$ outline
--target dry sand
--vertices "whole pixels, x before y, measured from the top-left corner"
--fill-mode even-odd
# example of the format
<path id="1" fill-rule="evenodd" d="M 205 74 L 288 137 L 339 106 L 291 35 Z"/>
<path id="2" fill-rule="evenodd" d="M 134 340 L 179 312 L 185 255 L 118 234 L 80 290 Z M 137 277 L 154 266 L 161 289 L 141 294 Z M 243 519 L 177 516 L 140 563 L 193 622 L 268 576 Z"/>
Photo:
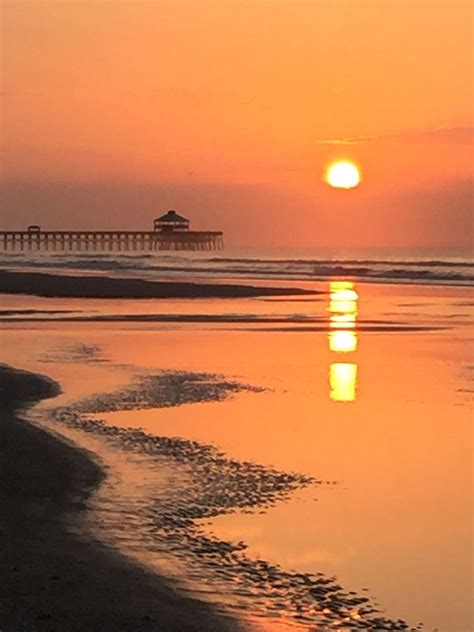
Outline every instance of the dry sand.
<path id="1" fill-rule="evenodd" d="M 211 606 L 180 595 L 161 578 L 133 564 L 126 558 L 86 536 L 72 533 L 68 525 L 79 523 L 88 493 L 99 484 L 104 474 L 87 455 L 23 420 L 21 412 L 36 401 L 56 395 L 60 390 L 56 384 L 40 376 L 0 366 L 0 540 L 0 629 L 4 632 L 83 632 L 200 631 L 204 632 L 242 630 L 238 624 L 213 612 Z"/>

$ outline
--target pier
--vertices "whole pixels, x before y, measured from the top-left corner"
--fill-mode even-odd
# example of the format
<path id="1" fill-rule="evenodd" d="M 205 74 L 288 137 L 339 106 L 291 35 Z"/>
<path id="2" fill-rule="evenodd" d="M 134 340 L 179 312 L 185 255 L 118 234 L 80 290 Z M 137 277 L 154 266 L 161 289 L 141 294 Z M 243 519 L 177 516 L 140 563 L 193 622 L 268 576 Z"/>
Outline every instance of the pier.
<path id="1" fill-rule="evenodd" d="M 30 225 L 25 231 L 0 231 L 0 248 L 6 251 L 98 251 L 204 251 L 221 250 L 223 246 L 223 231 L 193 231 L 189 229 L 190 221 L 174 212 L 169 210 L 166 214 L 154 220 L 153 229 L 148 231 L 132 230 L 125 231 L 117 230 L 42 230 L 39 225 Z"/>

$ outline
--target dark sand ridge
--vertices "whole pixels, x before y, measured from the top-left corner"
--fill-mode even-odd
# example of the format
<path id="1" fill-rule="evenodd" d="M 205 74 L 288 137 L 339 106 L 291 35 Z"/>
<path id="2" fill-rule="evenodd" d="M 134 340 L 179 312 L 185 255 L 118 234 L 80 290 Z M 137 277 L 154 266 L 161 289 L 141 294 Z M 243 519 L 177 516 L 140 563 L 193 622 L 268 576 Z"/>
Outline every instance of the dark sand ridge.
<path id="1" fill-rule="evenodd" d="M 240 330 L 266 332 L 295 333 L 324 333 L 328 331 L 328 321 L 326 316 L 289 315 L 273 316 L 262 314 L 162 314 L 158 313 L 138 314 L 114 314 L 86 315 L 70 310 L 40 310 L 20 309 L 18 310 L 0 310 L 0 323 L 112 323 L 181 324 L 185 323 L 200 324 L 217 324 L 230 326 L 234 325 Z M 450 325 L 425 325 L 391 320 L 369 319 L 358 319 L 357 333 L 395 333 L 399 332 L 412 333 L 444 331 L 450 329 Z M 237 327 L 241 325 L 253 325 L 259 328 L 249 328 Z"/>
<path id="2" fill-rule="evenodd" d="M 328 332 L 328 318 L 322 317 L 246 315 L 223 314 L 219 315 L 184 314 L 115 314 L 75 316 L 55 316 L 53 311 L 48 317 L 25 315 L 19 311 L 11 315 L 4 315 L 0 310 L 0 323 L 51 323 L 56 322 L 75 323 L 177 323 L 237 325 L 281 325 L 277 327 L 258 328 L 260 332 Z M 359 319 L 357 329 L 358 333 L 371 332 L 428 332 L 445 330 L 450 327 L 417 325 L 385 320 L 365 320 Z M 309 323 L 322 323 L 313 325 L 308 326 Z M 298 325 L 297 327 L 286 325 Z"/>
<path id="3" fill-rule="evenodd" d="M 78 521 L 89 491 L 99 484 L 103 476 L 101 469 L 85 454 L 21 419 L 21 411 L 41 399 L 56 396 L 60 387 L 46 378 L 0 365 L 0 557 L 0 629 L 4 632 L 139 632 L 145 631 L 220 632 L 242 629 L 237 623 L 215 614 L 208 605 L 179 595 L 160 578 L 134 565 L 124 557 L 93 540 L 73 534 L 67 529 L 66 521 L 75 517 Z"/>
<path id="4" fill-rule="evenodd" d="M 265 296 L 279 296 L 309 294 L 314 294 L 318 292 L 301 289 L 277 287 L 261 287 L 248 285 L 228 284 L 214 284 L 168 281 L 156 281 L 98 276 L 74 276 L 42 273 L 36 272 L 14 272 L 6 270 L 0 270 L 0 293 L 11 294 L 25 294 L 46 297 L 81 298 L 235 298 Z"/>
<path id="5" fill-rule="evenodd" d="M 280 327 L 262 328 L 258 331 L 303 332 L 328 332 L 328 321 L 326 316 L 290 315 L 277 316 L 262 314 L 164 314 L 159 313 L 135 314 L 89 314 L 83 315 L 80 310 L 76 313 L 72 310 L 43 310 L 19 309 L 17 310 L 0 310 L 0 323 L 13 323 L 68 322 L 81 323 L 85 322 L 98 323 L 178 323 L 240 325 L 248 324 L 263 325 L 280 325 Z M 414 332 L 443 330 L 449 328 L 444 326 L 421 325 L 391 320 L 369 319 L 363 319 L 359 318 L 357 332 Z M 292 327 L 287 325 L 298 325 L 298 327 Z"/>

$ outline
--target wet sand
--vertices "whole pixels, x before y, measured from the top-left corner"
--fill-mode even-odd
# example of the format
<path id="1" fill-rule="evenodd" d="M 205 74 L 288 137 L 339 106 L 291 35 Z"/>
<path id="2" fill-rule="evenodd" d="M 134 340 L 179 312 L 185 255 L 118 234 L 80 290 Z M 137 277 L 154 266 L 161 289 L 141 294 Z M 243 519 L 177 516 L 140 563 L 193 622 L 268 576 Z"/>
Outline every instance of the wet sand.
<path id="1" fill-rule="evenodd" d="M 229 619 L 213 613 L 210 606 L 181 596 L 162 579 L 133 564 L 124 557 L 70 526 L 80 524 L 88 495 L 101 481 L 104 475 L 100 467 L 83 452 L 78 450 L 40 429 L 21 420 L 22 411 L 39 400 L 57 395 L 60 391 L 58 385 L 44 377 L 3 366 L 0 370 L 1 439 L 0 444 L 0 501 L 2 508 L 0 520 L 0 630 L 7 632 L 33 632 L 156 631 L 229 631 L 243 629 Z"/>
<path id="2" fill-rule="evenodd" d="M 224 575 L 232 579 L 239 616 L 265 611 L 261 630 L 274 632 L 296 613 L 302 629 L 312 630 L 314 623 L 300 616 L 302 589 L 308 587 L 336 616 L 340 598 L 366 596 L 390 618 L 401 616 L 412 625 L 424 620 L 424 629 L 463 632 L 471 630 L 467 555 L 469 522 L 467 463 L 469 378 L 473 371 L 467 348 L 469 294 L 465 289 L 365 286 L 358 288 L 361 299 L 354 333 L 332 326 L 345 302 L 331 306 L 330 293 L 321 291 L 315 302 L 295 309 L 292 299 L 269 309 L 267 300 L 216 301 L 110 302 L 13 297 L 3 296 L 5 311 L 47 309 L 68 320 L 67 308 L 85 314 L 147 318 L 128 329 L 122 322 L 74 322 L 3 323 L 2 354 L 5 362 L 39 373 L 45 372 L 60 382 L 65 394 L 31 411 L 41 426 L 51 412 L 60 413 L 56 423 L 46 424 L 98 456 L 109 474 L 87 503 L 87 531 L 162 576 L 178 578 L 180 588 L 227 608 L 234 603 L 234 594 L 225 592 Z M 272 506 L 244 512 L 238 503 L 249 487 L 239 464 L 261 464 L 259 471 L 299 472 L 337 485 L 309 485 Z M 217 466 L 238 474 L 237 510 L 220 512 L 213 474 Z M 165 538 L 156 530 L 157 520 L 191 508 L 196 527 L 203 528 L 196 538 L 193 525 L 166 522 Z M 182 402 L 183 384 L 171 392 L 162 377 L 183 377 L 194 392 Z M 367 629 L 403 629 L 403 621 L 383 621 L 380 627 L 366 620 L 355 626 Z M 163 551 L 193 568 L 180 575 L 181 568 L 163 568 Z M 217 507 L 219 515 L 202 519 L 202 508 Z M 242 383 L 261 388 L 247 393 L 236 386 Z M 248 547 L 234 552 L 228 545 L 242 542 Z M 168 470 L 175 485 L 161 485 Z M 212 385 L 220 387 L 211 398 L 206 395 Z M 228 325 L 209 327 L 209 319 Z M 213 374 L 226 380 L 214 385 Z M 281 327 L 296 320 L 300 327 Z M 80 523 L 81 513 L 73 512 L 73 519 Z"/>
<path id="3" fill-rule="evenodd" d="M 235 298 L 265 296 L 282 296 L 308 294 L 313 294 L 316 292 L 302 289 L 283 287 L 259 287 L 251 285 L 215 283 L 211 284 L 171 281 L 151 281 L 139 279 L 90 276 L 74 276 L 33 272 L 14 272 L 6 270 L 0 270 L 0 293 L 7 294 L 25 294 L 45 297 L 90 298 L 133 298 Z"/>
<path id="4" fill-rule="evenodd" d="M 99 441 L 99 453 L 104 456 L 104 448 L 113 450 L 116 456 L 142 457 L 142 480 L 150 480 L 149 468 L 155 472 L 172 473 L 168 483 L 157 481 L 142 489 L 138 511 L 128 526 L 125 519 L 135 504 L 120 482 L 98 502 L 97 495 L 92 511 L 109 534 L 117 530 L 110 522 L 110 511 L 120 519 L 121 543 L 133 536 L 133 556 L 139 547 L 139 532 L 153 532 L 151 548 L 145 561 L 149 564 L 154 552 L 169 552 L 187 568 L 186 575 L 197 591 L 207 584 L 214 585 L 235 616 L 251 618 L 253 631 L 256 617 L 277 618 L 270 630 L 284 629 L 329 630 L 344 624 L 342 629 L 397 630 L 415 630 L 401 619 L 390 619 L 375 605 L 368 595 L 346 590 L 335 578 L 321 573 L 303 573 L 282 568 L 259 557 L 253 558 L 246 554 L 246 542 L 217 538 L 203 531 L 201 522 L 224 515 L 265 513 L 273 507 L 290 500 L 294 492 L 311 487 L 314 493 L 322 486 L 335 486 L 335 481 L 323 481 L 290 471 L 283 471 L 251 461 L 230 459 L 213 445 L 172 437 L 149 434 L 139 429 L 118 427 L 102 421 L 98 415 L 151 409 L 176 408 L 186 404 L 221 402 L 243 392 L 261 393 L 263 389 L 225 380 L 218 375 L 170 371 L 143 376 L 129 386 L 114 392 L 98 393 L 70 405 L 44 410 L 49 423 L 68 434 L 71 429 Z M 123 462 L 118 468 L 116 459 L 107 468 L 116 481 L 127 477 Z M 78 444 L 83 446 L 84 438 L 77 438 Z"/>

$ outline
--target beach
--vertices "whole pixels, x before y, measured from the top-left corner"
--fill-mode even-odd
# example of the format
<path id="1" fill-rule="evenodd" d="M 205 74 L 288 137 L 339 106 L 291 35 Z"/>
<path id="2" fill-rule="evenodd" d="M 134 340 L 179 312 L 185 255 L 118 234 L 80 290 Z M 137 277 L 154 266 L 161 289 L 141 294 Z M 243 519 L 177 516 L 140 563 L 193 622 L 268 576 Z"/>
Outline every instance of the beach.
<path id="1" fill-rule="evenodd" d="M 309 282 L 274 274 L 271 281 L 226 275 L 219 277 L 219 284 L 254 288 L 232 297 L 184 296 L 153 297 L 108 299 L 99 294 L 44 296 L 41 284 L 28 294 L 4 293 L 1 299 L 2 363 L 32 372 L 25 374 L 3 368 L 1 378 L 9 384 L 5 397 L 2 494 L 9 509 L 2 533 L 5 538 L 0 627 L 9 630 L 248 630 L 269 631 L 335 629 L 470 631 L 471 616 L 468 550 L 471 536 L 470 485 L 471 362 L 468 343 L 472 298 L 464 285 L 378 284 L 346 279 Z M 175 279 L 160 277 L 160 282 L 173 285 Z M 26 285 L 32 277 L 17 271 Z"/>
<path id="2" fill-rule="evenodd" d="M 57 395 L 59 391 L 57 384 L 37 375 L 0 366 L 1 416 L 1 474 L 0 501 L 2 505 L 0 569 L 0 619 L 3 630 L 57 631 L 128 630 L 239 630 L 238 626 L 219 616 L 200 602 L 184 598 L 163 581 L 92 538 L 73 534 L 67 524 L 81 522 L 89 494 L 99 485 L 104 475 L 100 467 L 90 456 L 56 437 L 26 423 L 22 418 L 25 409 L 41 399 Z"/>

